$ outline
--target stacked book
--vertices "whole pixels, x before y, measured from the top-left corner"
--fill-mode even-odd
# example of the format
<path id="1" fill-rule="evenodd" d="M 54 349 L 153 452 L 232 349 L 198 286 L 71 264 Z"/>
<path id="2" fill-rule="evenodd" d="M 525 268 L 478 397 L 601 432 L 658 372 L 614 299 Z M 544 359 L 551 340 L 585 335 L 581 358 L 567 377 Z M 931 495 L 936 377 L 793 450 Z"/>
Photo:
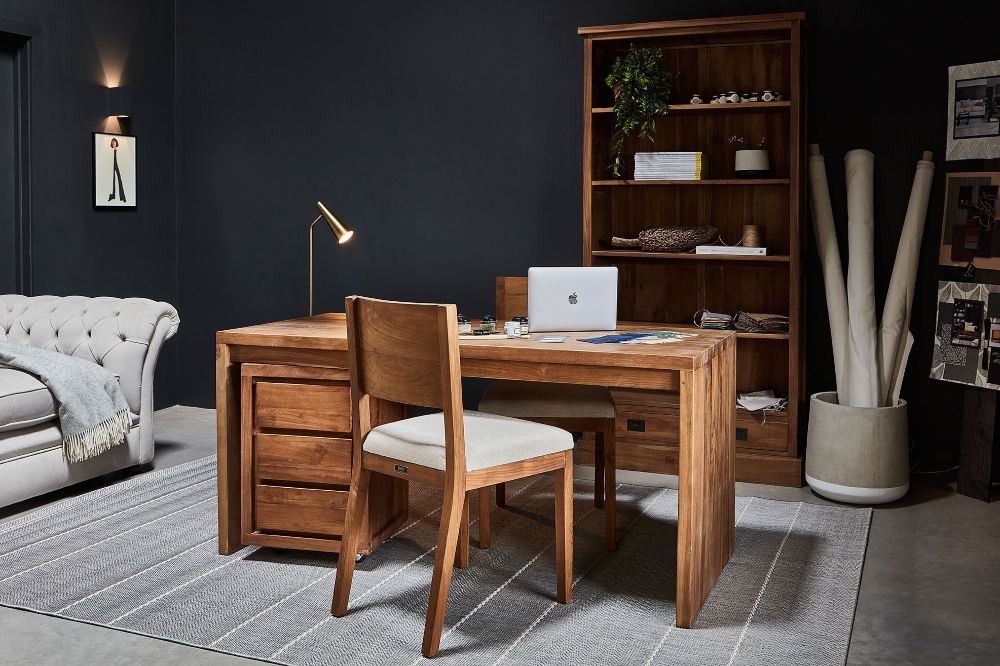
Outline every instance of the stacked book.
<path id="1" fill-rule="evenodd" d="M 634 180 L 701 180 L 703 176 L 703 152 L 640 152 L 635 154 L 635 165 Z"/>
<path id="2" fill-rule="evenodd" d="M 730 314 L 712 312 L 706 310 L 702 310 L 695 314 L 695 323 L 699 328 L 708 329 L 720 329 L 727 330 L 733 328 L 733 318 Z"/>

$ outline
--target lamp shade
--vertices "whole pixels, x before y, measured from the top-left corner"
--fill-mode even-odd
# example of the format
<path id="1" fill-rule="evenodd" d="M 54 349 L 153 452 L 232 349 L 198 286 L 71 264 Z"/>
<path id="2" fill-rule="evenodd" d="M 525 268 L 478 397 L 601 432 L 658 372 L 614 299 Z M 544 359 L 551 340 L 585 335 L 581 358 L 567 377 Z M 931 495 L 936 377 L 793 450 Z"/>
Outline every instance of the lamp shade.
<path id="1" fill-rule="evenodd" d="M 354 234 L 353 230 L 347 229 L 331 212 L 321 201 L 317 201 L 316 204 L 321 216 L 335 235 L 339 244 L 343 244 L 347 242 L 352 238 Z"/>

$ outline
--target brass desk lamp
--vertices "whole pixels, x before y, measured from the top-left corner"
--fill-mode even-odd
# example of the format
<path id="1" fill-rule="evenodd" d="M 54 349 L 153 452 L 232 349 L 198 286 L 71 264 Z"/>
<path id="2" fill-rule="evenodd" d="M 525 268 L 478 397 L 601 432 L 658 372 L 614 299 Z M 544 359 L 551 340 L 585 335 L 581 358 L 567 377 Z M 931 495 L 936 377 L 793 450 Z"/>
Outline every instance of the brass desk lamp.
<path id="1" fill-rule="evenodd" d="M 319 210 L 320 214 L 309 226 L 309 316 L 313 316 L 313 230 L 316 224 L 322 220 L 325 221 L 328 226 L 334 234 L 341 245 L 346 243 L 354 236 L 354 231 L 346 228 L 329 210 L 322 202 L 317 201 L 316 205 Z"/>

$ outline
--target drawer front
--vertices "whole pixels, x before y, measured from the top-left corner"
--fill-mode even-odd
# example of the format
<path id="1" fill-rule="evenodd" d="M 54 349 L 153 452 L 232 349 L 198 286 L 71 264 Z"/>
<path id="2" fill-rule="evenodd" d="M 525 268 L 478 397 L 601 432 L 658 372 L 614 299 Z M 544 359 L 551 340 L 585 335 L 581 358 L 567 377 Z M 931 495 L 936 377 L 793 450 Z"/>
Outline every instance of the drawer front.
<path id="1" fill-rule="evenodd" d="M 611 393 L 616 406 L 620 408 L 626 408 L 630 406 L 638 406 L 654 408 L 662 410 L 675 411 L 679 410 L 679 393 L 675 391 L 662 391 L 631 389 L 612 389 Z"/>
<path id="2" fill-rule="evenodd" d="M 351 431 L 351 416 L 350 387 L 346 384 L 294 383 L 259 381 L 255 385 L 254 402 L 255 427 L 266 428 L 337 432 L 347 433 Z"/>
<path id="3" fill-rule="evenodd" d="M 616 440 L 626 440 L 676 446 L 679 442 L 679 432 L 680 422 L 678 414 L 659 409 L 619 404 L 616 410 Z"/>
<path id="4" fill-rule="evenodd" d="M 350 485 L 352 445 L 351 439 L 290 435 L 258 434 L 254 436 L 254 472 L 256 482 L 276 481 L 334 485 Z"/>
<path id="5" fill-rule="evenodd" d="M 652 444 L 627 440 L 616 440 L 616 469 L 667 474 L 677 474 L 679 459 L 679 449 L 675 446 Z M 587 433 L 579 440 L 575 448 L 575 459 L 577 464 L 594 466 L 595 448 L 593 433 Z"/>
<path id="6" fill-rule="evenodd" d="M 260 531 L 308 535 L 339 536 L 343 535 L 348 495 L 347 491 L 287 487 L 258 484 L 255 489 L 254 516 L 255 530 Z"/>
<path id="7" fill-rule="evenodd" d="M 737 410 L 736 423 L 736 448 L 751 451 L 760 450 L 786 453 L 788 445 L 788 418 L 787 413 L 770 413 L 765 416 L 756 416 L 743 410 Z"/>

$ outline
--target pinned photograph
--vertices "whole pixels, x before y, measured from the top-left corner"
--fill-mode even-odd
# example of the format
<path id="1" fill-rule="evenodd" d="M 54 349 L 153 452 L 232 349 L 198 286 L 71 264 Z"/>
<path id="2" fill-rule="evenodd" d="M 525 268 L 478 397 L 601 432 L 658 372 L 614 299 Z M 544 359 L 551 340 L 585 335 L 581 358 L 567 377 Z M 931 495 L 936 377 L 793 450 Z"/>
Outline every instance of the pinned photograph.
<path id="1" fill-rule="evenodd" d="M 951 344 L 968 347 L 979 347 L 982 334 L 982 326 L 984 305 L 982 301 L 955 299 L 952 323 Z"/>
<path id="2" fill-rule="evenodd" d="M 1000 60 L 957 66 L 949 68 L 949 128 L 946 160 L 974 159 L 988 159 L 1000 157 Z"/>
<path id="3" fill-rule="evenodd" d="M 93 150 L 94 162 L 94 195 L 93 204 L 95 208 L 120 208 L 135 209 L 137 205 L 136 198 L 136 140 L 134 136 L 127 135 L 99 133 L 95 132 L 93 136 L 94 142 Z"/>

